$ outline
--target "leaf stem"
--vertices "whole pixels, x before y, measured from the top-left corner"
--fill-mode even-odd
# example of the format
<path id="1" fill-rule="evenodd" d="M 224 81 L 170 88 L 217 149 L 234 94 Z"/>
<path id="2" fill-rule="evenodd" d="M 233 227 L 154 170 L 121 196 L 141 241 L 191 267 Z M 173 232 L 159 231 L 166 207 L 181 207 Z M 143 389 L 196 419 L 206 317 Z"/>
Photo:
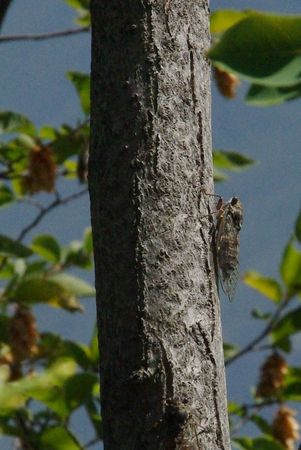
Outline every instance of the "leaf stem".
<path id="1" fill-rule="evenodd" d="M 0 36 L 0 43 L 12 42 L 17 41 L 37 41 L 69 36 L 90 31 L 90 26 L 85 27 L 68 29 L 60 31 L 46 33 L 38 34 L 28 34 L 12 35 Z"/>
<path id="2" fill-rule="evenodd" d="M 56 191 L 56 196 L 54 200 L 46 207 L 41 209 L 34 219 L 26 226 L 22 229 L 17 239 L 18 242 L 21 242 L 24 238 L 34 227 L 38 225 L 45 215 L 58 206 L 66 204 L 75 199 L 79 198 L 84 195 L 89 191 L 86 187 L 85 189 L 65 197 L 66 198 L 61 198 Z"/>
<path id="3" fill-rule="evenodd" d="M 247 345 L 236 354 L 225 361 L 225 365 L 227 366 L 233 363 L 237 359 L 249 352 L 254 351 L 259 343 L 271 332 L 275 324 L 283 311 L 289 303 L 292 297 L 286 295 L 283 301 L 279 305 L 275 312 L 266 326 L 260 334 L 255 338 Z"/>

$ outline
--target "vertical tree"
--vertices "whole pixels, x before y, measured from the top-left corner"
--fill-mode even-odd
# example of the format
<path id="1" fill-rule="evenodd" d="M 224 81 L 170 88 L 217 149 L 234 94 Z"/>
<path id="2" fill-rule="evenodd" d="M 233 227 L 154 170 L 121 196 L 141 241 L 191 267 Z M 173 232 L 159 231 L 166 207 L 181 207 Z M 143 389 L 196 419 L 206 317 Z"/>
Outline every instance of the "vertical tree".
<path id="1" fill-rule="evenodd" d="M 149 0 L 112 0 L 105 2 L 92 0 L 92 129 L 89 184 L 95 252 L 97 297 L 101 355 L 102 407 L 106 449 L 183 449 L 230 450 L 219 306 L 210 256 L 210 241 L 208 217 L 208 197 L 203 191 L 211 192 L 213 183 L 211 151 L 210 104 L 210 69 L 205 53 L 209 46 L 208 15 L 208 1 L 188 2 Z"/>

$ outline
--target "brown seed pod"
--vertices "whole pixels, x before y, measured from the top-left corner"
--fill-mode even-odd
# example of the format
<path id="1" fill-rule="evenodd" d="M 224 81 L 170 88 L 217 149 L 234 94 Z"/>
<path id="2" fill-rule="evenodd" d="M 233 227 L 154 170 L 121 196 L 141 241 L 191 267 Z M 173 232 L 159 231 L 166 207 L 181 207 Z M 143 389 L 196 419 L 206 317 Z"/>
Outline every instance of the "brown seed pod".
<path id="1" fill-rule="evenodd" d="M 288 372 L 288 368 L 287 364 L 285 360 L 282 356 L 277 353 L 273 353 L 273 354 L 269 356 L 261 367 L 261 371 L 260 378 L 256 391 L 256 397 L 267 398 L 276 396 L 280 393 L 284 383 L 285 376 Z"/>
<path id="2" fill-rule="evenodd" d="M 52 192 L 55 186 L 56 169 L 56 165 L 54 161 L 54 157 L 53 152 L 50 148 L 42 145 L 38 145 L 33 149 L 32 149 L 29 155 L 28 169 L 28 173 L 23 177 L 23 189 L 31 195 L 41 191 Z"/>
<path id="3" fill-rule="evenodd" d="M 29 359 L 36 355 L 38 351 L 37 343 L 39 336 L 36 325 L 35 317 L 29 309 L 18 304 L 14 316 L 10 319 L 9 332 L 9 341 L 13 357 L 13 361 L 16 365 L 26 359 Z"/>
<path id="4" fill-rule="evenodd" d="M 236 94 L 237 88 L 240 83 L 239 79 L 233 74 L 222 70 L 216 67 L 214 67 L 214 76 L 219 92 L 225 97 L 229 99 L 235 98 Z"/>
<path id="5" fill-rule="evenodd" d="M 294 416 L 295 416 L 297 412 L 285 406 L 281 406 L 277 412 L 275 418 L 273 422 L 273 436 L 284 446 L 285 450 L 295 450 L 295 442 L 300 439 L 299 431 L 300 427 Z"/>

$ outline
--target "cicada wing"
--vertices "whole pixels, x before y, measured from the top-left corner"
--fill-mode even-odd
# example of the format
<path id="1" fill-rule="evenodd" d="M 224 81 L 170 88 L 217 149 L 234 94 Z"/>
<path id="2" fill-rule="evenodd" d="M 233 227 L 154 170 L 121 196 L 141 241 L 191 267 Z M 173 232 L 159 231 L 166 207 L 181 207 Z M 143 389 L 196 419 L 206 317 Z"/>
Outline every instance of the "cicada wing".
<path id="1" fill-rule="evenodd" d="M 234 297 L 235 292 L 239 277 L 239 261 L 238 257 L 239 251 L 239 233 L 234 224 L 229 204 L 226 204 L 222 215 L 217 223 L 217 237 L 216 241 L 217 247 L 216 251 L 217 253 L 217 260 L 220 273 L 220 283 L 223 290 L 231 301 Z"/>
<path id="2" fill-rule="evenodd" d="M 240 276 L 239 265 L 238 265 L 234 267 L 232 271 L 227 277 L 223 278 L 222 273 L 220 273 L 220 283 L 223 291 L 227 296 L 230 302 L 234 299 L 236 290 L 238 283 L 239 278 Z"/>

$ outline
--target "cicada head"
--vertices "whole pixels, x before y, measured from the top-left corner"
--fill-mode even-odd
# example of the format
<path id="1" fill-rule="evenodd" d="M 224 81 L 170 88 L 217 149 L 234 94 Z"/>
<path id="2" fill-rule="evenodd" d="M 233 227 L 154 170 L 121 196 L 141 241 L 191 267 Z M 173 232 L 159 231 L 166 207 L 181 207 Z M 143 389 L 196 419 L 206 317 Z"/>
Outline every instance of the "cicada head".
<path id="1" fill-rule="evenodd" d="M 240 231 L 242 226 L 243 220 L 243 206 L 241 200 L 236 197 L 232 197 L 229 203 L 230 203 L 231 209 L 231 214 L 234 226 L 238 232 L 239 231 Z"/>

